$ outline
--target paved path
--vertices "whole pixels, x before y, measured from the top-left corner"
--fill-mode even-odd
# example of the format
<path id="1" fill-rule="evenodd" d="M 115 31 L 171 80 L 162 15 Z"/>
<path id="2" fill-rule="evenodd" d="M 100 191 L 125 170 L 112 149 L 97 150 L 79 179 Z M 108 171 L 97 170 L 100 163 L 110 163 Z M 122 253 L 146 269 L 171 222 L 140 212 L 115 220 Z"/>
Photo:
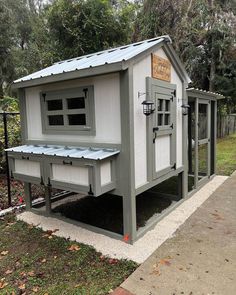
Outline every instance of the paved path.
<path id="1" fill-rule="evenodd" d="M 122 284 L 120 289 L 114 294 L 125 295 L 176 295 L 181 294 L 194 295 L 198 294 L 205 295 L 211 294 L 218 295 L 236 295 L 236 173 L 219 187 L 212 195 L 177 231 L 174 237 L 166 241 Z"/>

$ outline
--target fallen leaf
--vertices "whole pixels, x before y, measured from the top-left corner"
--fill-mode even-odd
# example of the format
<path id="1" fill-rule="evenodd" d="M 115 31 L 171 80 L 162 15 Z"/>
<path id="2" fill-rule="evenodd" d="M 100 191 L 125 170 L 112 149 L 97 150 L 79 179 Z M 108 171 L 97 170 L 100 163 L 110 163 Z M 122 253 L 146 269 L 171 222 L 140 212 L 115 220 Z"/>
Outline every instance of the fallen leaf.
<path id="1" fill-rule="evenodd" d="M 73 287 L 76 288 L 77 288 L 81 286 L 81 284 L 78 284 Z"/>
<path id="2" fill-rule="evenodd" d="M 171 265 L 170 261 L 167 259 L 161 259 L 159 262 L 159 264 L 169 266 Z"/>
<path id="3" fill-rule="evenodd" d="M 43 263 L 45 263 L 47 260 L 45 258 L 40 261 Z"/>
<path id="4" fill-rule="evenodd" d="M 25 290 L 25 284 L 21 284 L 17 287 L 21 290 Z"/>
<path id="5" fill-rule="evenodd" d="M 153 270 L 151 274 L 156 274 L 154 275 L 160 276 L 159 264 L 154 264 L 153 266 Z"/>
<path id="6" fill-rule="evenodd" d="M 216 220 L 224 220 L 224 219 L 220 214 L 216 213 L 211 213 L 211 215 L 215 217 Z"/>
<path id="7" fill-rule="evenodd" d="M 28 271 L 28 275 L 31 277 L 34 277 L 35 275 L 34 271 L 30 271 L 29 273 Z"/>
<path id="8" fill-rule="evenodd" d="M 24 277 L 25 275 L 26 277 L 26 272 L 20 272 L 20 275 Z"/>
<path id="9" fill-rule="evenodd" d="M 17 222 L 8 222 L 7 225 L 10 226 L 15 224 Z"/>
<path id="10" fill-rule="evenodd" d="M 123 241 L 128 242 L 130 238 L 129 235 L 130 234 L 125 234 L 123 238 Z"/>
<path id="11" fill-rule="evenodd" d="M 39 287 L 38 286 L 34 286 L 36 287 L 33 287 L 32 291 L 35 293 L 37 293 L 39 291 Z"/>
<path id="12" fill-rule="evenodd" d="M 70 251 L 76 251 L 80 250 L 80 247 L 78 245 L 74 244 L 73 244 L 67 249 Z"/>
<path id="13" fill-rule="evenodd" d="M 57 256 L 54 256 L 54 259 L 57 259 Z"/>
<path id="14" fill-rule="evenodd" d="M 0 284 L 0 289 L 6 288 L 5 287 L 9 284 L 3 281 L 1 281 Z"/>
<path id="15" fill-rule="evenodd" d="M 116 259 L 112 259 L 112 258 L 108 260 L 109 264 L 117 264 L 118 262 L 118 260 Z"/>
<path id="16" fill-rule="evenodd" d="M 13 273 L 13 270 L 9 270 L 5 271 L 5 274 L 7 275 Z"/>
<path id="17" fill-rule="evenodd" d="M 10 251 L 3 251 L 0 253 L 2 256 L 6 256 L 9 252 Z"/>

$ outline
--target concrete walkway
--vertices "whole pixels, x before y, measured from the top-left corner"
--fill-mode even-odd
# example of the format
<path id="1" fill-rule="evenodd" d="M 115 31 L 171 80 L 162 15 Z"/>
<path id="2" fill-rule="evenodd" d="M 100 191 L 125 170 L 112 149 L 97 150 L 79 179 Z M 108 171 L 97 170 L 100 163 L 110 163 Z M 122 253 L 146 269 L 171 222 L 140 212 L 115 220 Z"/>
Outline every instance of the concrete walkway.
<path id="1" fill-rule="evenodd" d="M 174 236 L 161 245 L 121 286 L 114 294 L 121 295 L 176 295 L 181 294 L 194 295 L 198 294 L 205 295 L 211 294 L 218 295 L 232 295 L 236 294 L 236 173 L 231 177 L 227 179 L 212 195 L 177 231 Z"/>

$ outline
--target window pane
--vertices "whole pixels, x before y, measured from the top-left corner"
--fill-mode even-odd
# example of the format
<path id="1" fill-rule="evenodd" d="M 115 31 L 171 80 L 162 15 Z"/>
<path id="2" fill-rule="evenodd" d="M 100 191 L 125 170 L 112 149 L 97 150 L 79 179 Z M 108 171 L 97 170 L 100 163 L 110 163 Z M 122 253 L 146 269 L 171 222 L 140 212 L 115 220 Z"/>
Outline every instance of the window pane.
<path id="1" fill-rule="evenodd" d="M 86 115 L 84 114 L 74 114 L 76 115 L 72 114 L 74 115 L 68 115 L 68 119 L 69 125 L 86 125 Z"/>
<path id="2" fill-rule="evenodd" d="M 162 122 L 163 114 L 158 114 L 158 126 L 162 126 L 163 125 Z"/>
<path id="3" fill-rule="evenodd" d="M 165 111 L 170 111 L 170 102 L 171 101 L 167 100 L 165 102 Z"/>
<path id="4" fill-rule="evenodd" d="M 62 110 L 63 106 L 62 101 L 61 99 L 56 99 L 58 100 L 49 100 L 47 101 L 48 111 L 61 110 Z"/>
<path id="5" fill-rule="evenodd" d="M 64 125 L 64 122 L 63 115 L 50 115 L 49 117 L 48 115 L 49 125 L 54 126 L 61 125 L 59 126 Z"/>
<path id="6" fill-rule="evenodd" d="M 165 114 L 165 120 L 164 124 L 166 125 L 170 125 L 170 115 L 169 114 Z"/>
<path id="7" fill-rule="evenodd" d="M 163 100 L 162 99 L 158 99 L 158 111 L 163 111 Z"/>
<path id="8" fill-rule="evenodd" d="M 84 109 L 85 107 L 85 98 L 83 97 L 78 97 L 76 98 L 68 98 L 67 101 L 67 105 L 68 109 Z"/>

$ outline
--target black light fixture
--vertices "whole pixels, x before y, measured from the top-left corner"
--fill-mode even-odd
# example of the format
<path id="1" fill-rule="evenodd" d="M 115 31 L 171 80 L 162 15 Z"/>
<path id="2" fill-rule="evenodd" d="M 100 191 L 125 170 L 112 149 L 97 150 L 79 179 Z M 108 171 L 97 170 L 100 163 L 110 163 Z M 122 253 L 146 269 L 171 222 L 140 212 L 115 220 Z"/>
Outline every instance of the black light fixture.
<path id="1" fill-rule="evenodd" d="M 182 107 L 182 114 L 184 115 L 188 115 L 188 113 L 190 106 L 188 104 L 184 104 L 180 107 Z"/>
<path id="2" fill-rule="evenodd" d="M 143 107 L 143 111 L 144 115 L 148 116 L 154 112 L 155 110 L 154 106 L 154 102 L 150 100 L 144 100 L 142 103 Z"/>

